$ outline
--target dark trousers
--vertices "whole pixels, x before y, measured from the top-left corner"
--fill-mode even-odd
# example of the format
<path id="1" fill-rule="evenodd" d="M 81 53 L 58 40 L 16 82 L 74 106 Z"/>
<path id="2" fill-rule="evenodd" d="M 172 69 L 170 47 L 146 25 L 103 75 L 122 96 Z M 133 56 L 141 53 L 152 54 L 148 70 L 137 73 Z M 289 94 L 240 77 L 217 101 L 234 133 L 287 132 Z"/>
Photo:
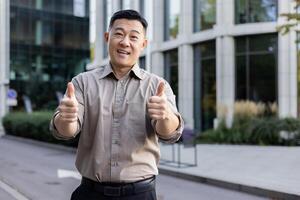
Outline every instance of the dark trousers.
<path id="1" fill-rule="evenodd" d="M 113 184 L 105 183 L 101 183 L 85 178 L 83 178 L 81 183 L 79 187 L 72 193 L 71 200 L 157 200 L 155 186 L 155 176 L 153 178 L 133 183 L 121 184 L 111 183 Z"/>

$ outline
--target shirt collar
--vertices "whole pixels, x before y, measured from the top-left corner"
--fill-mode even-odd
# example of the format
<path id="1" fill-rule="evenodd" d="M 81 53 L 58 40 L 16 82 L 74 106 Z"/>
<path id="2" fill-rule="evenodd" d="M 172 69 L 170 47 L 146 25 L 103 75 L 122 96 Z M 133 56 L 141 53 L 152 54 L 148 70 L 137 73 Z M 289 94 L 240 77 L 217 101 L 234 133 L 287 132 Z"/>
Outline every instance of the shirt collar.
<path id="1" fill-rule="evenodd" d="M 131 73 L 131 72 L 138 78 L 142 80 L 144 77 L 142 72 L 140 71 L 142 71 L 139 66 L 138 64 L 135 64 L 132 68 L 129 73 Z M 104 66 L 102 72 L 99 77 L 101 79 L 102 79 L 113 73 L 112 67 L 110 63 L 109 64 Z"/>

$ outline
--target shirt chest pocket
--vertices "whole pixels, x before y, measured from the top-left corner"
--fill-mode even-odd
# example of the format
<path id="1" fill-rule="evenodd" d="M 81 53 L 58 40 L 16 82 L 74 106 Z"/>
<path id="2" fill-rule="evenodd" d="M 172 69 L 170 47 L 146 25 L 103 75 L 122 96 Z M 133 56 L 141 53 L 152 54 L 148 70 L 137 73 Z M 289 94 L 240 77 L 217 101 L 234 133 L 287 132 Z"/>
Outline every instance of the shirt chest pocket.
<path id="1" fill-rule="evenodd" d="M 126 124 L 129 135 L 136 137 L 134 138 L 145 139 L 146 137 L 146 132 L 147 134 L 146 127 L 146 119 L 147 121 L 146 112 L 146 105 L 142 102 L 136 102 L 131 101 L 127 102 L 127 113 Z"/>

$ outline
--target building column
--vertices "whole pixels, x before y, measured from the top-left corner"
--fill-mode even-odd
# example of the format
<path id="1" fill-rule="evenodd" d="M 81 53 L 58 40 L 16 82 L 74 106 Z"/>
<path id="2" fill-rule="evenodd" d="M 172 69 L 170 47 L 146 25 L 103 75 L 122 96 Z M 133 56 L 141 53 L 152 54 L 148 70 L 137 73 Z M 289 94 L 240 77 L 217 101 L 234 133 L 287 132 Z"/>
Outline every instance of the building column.
<path id="1" fill-rule="evenodd" d="M 285 35 L 279 34 L 278 37 L 278 113 L 279 117 L 297 117 L 297 55 L 296 32 L 292 31 Z M 295 12 L 294 6 L 291 0 L 288 2 L 285 0 L 279 0 L 278 5 L 279 13 L 288 13 Z M 278 24 L 282 24 L 286 23 L 286 19 L 279 17 Z"/>
<path id="2" fill-rule="evenodd" d="M 187 127 L 192 128 L 194 128 L 194 103 L 193 105 L 194 97 L 193 99 L 194 91 L 194 83 L 193 79 L 194 75 L 193 73 L 194 69 L 193 54 L 193 47 L 190 45 L 184 45 L 179 47 L 178 52 L 179 63 L 178 64 L 179 69 L 178 70 L 178 84 L 179 88 L 178 101 L 178 108 L 181 113 Z"/>
<path id="3" fill-rule="evenodd" d="M 164 6 L 163 1 L 153 1 L 153 8 L 154 6 L 153 13 L 153 26 L 152 39 L 152 44 L 151 48 L 152 52 L 151 61 L 151 72 L 163 77 L 164 77 L 164 60 L 163 53 L 159 51 L 155 50 L 158 49 L 163 41 L 164 29 L 163 30 L 164 22 Z"/>
<path id="4" fill-rule="evenodd" d="M 7 92 L 9 81 L 9 0 L 4 0 L 0 1 L 0 30 L 1 28 L 0 35 L 0 87 L 0 136 L 2 132 L 3 134 L 2 117 L 8 112 L 7 99 Z"/>
<path id="5" fill-rule="evenodd" d="M 193 52 L 193 46 L 191 45 L 185 44 L 178 47 L 178 85 L 179 89 L 178 94 L 178 107 L 184 119 L 186 127 L 194 128 L 194 103 L 193 105 L 194 97 L 193 99 L 194 91 L 194 77 L 193 73 L 194 69 Z M 178 39 L 183 42 L 189 38 L 184 38 L 192 34 L 193 30 L 193 12 L 190 11 L 193 10 L 193 0 L 187 0 L 185 1 L 181 1 L 181 11 L 179 21 L 179 32 Z"/>
<path id="6" fill-rule="evenodd" d="M 102 61 L 102 57 L 104 48 L 103 49 L 104 43 L 103 37 L 104 29 L 107 27 L 103 27 L 103 23 L 104 19 L 103 12 L 104 1 L 92 0 L 90 2 L 90 22 L 89 20 L 90 28 L 90 43 L 91 59 L 91 63 L 88 64 L 86 68 L 89 70 L 100 66 Z"/>
<path id="7" fill-rule="evenodd" d="M 217 0 L 217 23 L 214 29 L 217 34 L 216 45 L 216 65 L 217 97 L 217 116 L 219 120 L 221 116 L 226 118 L 227 126 L 231 126 L 233 118 L 234 109 L 235 93 L 235 63 L 234 58 L 235 54 L 234 43 L 234 38 L 230 34 L 231 29 L 234 25 L 234 0 L 228 0 L 225 2 L 222 0 Z M 224 117 L 224 109 L 219 108 L 226 107 L 226 114 Z M 215 121 L 218 122 L 218 120 Z"/>

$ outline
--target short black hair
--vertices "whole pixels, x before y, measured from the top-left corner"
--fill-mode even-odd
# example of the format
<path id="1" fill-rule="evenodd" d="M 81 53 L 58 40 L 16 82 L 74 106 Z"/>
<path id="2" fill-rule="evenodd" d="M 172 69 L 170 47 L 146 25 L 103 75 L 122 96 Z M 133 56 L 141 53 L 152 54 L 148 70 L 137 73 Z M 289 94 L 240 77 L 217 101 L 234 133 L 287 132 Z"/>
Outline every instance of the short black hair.
<path id="1" fill-rule="evenodd" d="M 113 24 L 117 19 L 121 19 L 136 20 L 140 22 L 145 30 L 146 32 L 148 25 L 148 24 L 145 18 L 138 12 L 134 10 L 129 9 L 127 10 L 121 10 L 114 13 L 110 20 L 109 29 L 113 26 Z"/>

